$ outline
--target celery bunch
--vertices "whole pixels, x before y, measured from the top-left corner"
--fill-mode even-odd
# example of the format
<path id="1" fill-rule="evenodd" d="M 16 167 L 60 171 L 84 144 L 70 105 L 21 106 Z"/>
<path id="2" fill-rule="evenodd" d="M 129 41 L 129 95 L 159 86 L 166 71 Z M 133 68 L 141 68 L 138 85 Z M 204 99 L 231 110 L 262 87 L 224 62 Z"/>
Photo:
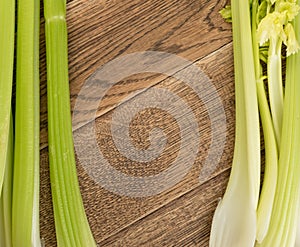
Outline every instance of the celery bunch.
<path id="1" fill-rule="evenodd" d="M 14 0 L 0 0 L 0 107 L 0 226 L 0 247 L 23 246 L 40 246 L 39 227 L 39 21 L 39 0 L 18 0 L 18 6 L 16 73 L 16 100 L 15 115 L 11 109 L 12 99 L 12 86 L 13 74 L 15 23 L 15 6 L 16 4 Z"/>
<path id="2" fill-rule="evenodd" d="M 300 208 L 300 157 L 299 153 L 300 139 L 300 73 L 299 69 L 300 61 L 300 53 L 287 57 L 286 72 L 285 95 L 283 113 L 283 122 L 281 138 L 281 143 L 279 151 L 278 177 L 271 219 L 268 231 L 265 237 L 259 246 L 272 246 L 276 247 L 287 246 L 295 247 L 295 242 L 298 224 L 298 215 Z M 300 16 L 297 16 L 293 22 L 289 26 L 288 35 L 291 43 L 287 44 L 287 55 L 294 53 L 300 48 L 297 42 L 300 38 Z M 296 34 L 293 29 L 298 30 Z M 289 45 L 293 46 L 291 51 Z"/>
<path id="3" fill-rule="evenodd" d="M 223 199 L 218 205 L 213 219 L 210 242 L 210 247 L 227 246 L 250 246 L 294 247 L 296 242 L 297 223 L 300 216 L 300 156 L 299 152 L 300 140 L 300 57 L 298 40 L 300 40 L 300 33 L 299 1 L 291 0 L 260 0 L 244 1 L 232 0 L 231 7 L 227 7 L 220 12 L 226 20 L 232 21 L 234 50 L 236 99 L 236 137 L 233 164 L 228 186 Z M 249 189 L 254 186 L 260 186 L 257 172 L 260 168 L 259 155 L 252 142 L 248 140 L 249 136 L 256 136 L 259 131 L 259 126 L 254 124 L 253 119 L 256 119 L 256 110 L 259 110 L 264 137 L 265 151 L 265 172 L 261 192 Z M 282 74 L 282 53 L 284 49 L 286 58 L 286 78 Z M 262 66 L 266 62 L 267 74 L 263 73 Z M 243 121 L 245 130 L 240 130 L 239 123 Z M 250 88 L 249 83 L 256 86 L 256 91 Z M 247 105 L 252 101 L 252 109 L 248 110 Z M 240 112 L 241 108 L 245 111 L 243 116 Z M 242 94 L 245 87 L 249 89 Z M 258 100 L 258 108 L 254 102 Z M 251 67 L 246 71 L 244 67 Z M 251 79 L 255 74 L 255 80 Z M 285 88 L 283 83 L 285 78 Z M 263 81 L 267 82 L 267 87 Z M 254 139 L 259 142 L 259 138 Z"/>

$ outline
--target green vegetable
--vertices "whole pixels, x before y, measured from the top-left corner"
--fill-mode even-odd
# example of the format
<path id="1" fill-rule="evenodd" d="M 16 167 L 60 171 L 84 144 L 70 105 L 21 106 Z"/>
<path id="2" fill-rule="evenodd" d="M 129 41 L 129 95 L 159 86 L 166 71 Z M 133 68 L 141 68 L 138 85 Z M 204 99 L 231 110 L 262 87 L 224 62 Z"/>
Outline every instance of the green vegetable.
<path id="1" fill-rule="evenodd" d="M 232 22 L 231 6 L 230 5 L 226 5 L 225 8 L 221 9 L 219 12 L 222 16 L 227 22 Z"/>
<path id="2" fill-rule="evenodd" d="M 287 59 L 286 72 L 286 79 L 285 98 L 283 116 L 283 124 L 281 144 L 278 171 L 278 179 L 275 196 L 273 210 L 269 230 L 264 240 L 260 246 L 284 247 L 294 247 L 298 224 L 298 215 L 300 208 L 300 157 L 299 153 L 300 139 L 300 73 L 299 69 L 300 63 L 300 52 L 294 55 L 290 55 Z M 293 23 L 295 31 L 300 29 L 300 18 L 298 15 Z M 300 37 L 300 33 L 296 32 L 296 37 L 299 41 Z"/>
<path id="3" fill-rule="evenodd" d="M 16 80 L 16 101 L 15 124 L 15 133 L 13 185 L 12 220 L 12 242 L 13 246 L 31 247 L 32 246 L 40 246 L 39 225 L 39 130 L 39 39 L 39 10 L 40 12 L 39 0 L 18 0 L 17 49 Z"/>
<path id="4" fill-rule="evenodd" d="M 258 242 L 262 241 L 266 235 L 269 227 L 270 221 L 273 205 L 276 187 L 278 170 L 277 172 L 278 156 L 276 144 L 275 134 L 272 123 L 271 116 L 269 111 L 267 99 L 264 87 L 263 81 L 257 81 L 257 87 L 258 97 L 260 112 L 264 135 L 265 151 L 265 170 L 263 184 L 259 200 L 257 211 L 257 231 L 256 238 Z"/>
<path id="5" fill-rule="evenodd" d="M 11 106 L 12 89 L 13 71 L 14 49 L 14 37 L 15 15 L 15 0 L 0 0 L 0 158 L 0 195 L 1 197 L 2 188 L 4 177 L 6 160 L 2 157 L 7 157 L 9 137 Z"/>
<path id="6" fill-rule="evenodd" d="M 300 144 L 300 94 L 300 75 L 299 71 L 300 61 L 298 51 L 300 47 L 298 43 L 300 33 L 293 30 L 300 30 L 300 26 L 298 14 L 300 8 L 294 0 L 255 0 L 244 2 L 232 0 L 231 10 L 228 6 L 220 12 L 227 21 L 232 16 L 235 70 L 236 104 L 236 135 L 233 165 L 227 189 L 223 199 L 218 206 L 213 219 L 210 246 L 242 246 L 291 247 L 295 246 L 298 217 L 300 210 L 300 154 L 297 155 Z M 249 157 L 259 162 L 258 147 L 254 145 L 260 126 L 254 124 L 256 106 L 255 101 L 257 97 L 264 137 L 265 151 L 265 173 L 259 198 L 258 205 L 253 205 L 258 195 L 256 190 L 248 189 L 257 184 L 257 173 L 250 173 L 257 170 L 258 163 L 250 163 Z M 282 43 L 286 48 L 287 61 L 286 80 L 286 87 L 284 91 L 282 75 Z M 255 74 L 256 96 L 249 85 L 253 85 L 252 74 Z M 263 73 L 261 62 L 267 63 L 267 77 Z M 266 78 L 268 83 L 269 100 L 267 96 L 264 82 Z M 251 25 L 246 9 L 251 13 Z M 252 216 L 256 211 L 256 221 Z M 253 109 L 248 107 L 251 101 Z M 248 43 L 252 38 L 252 46 Z M 256 230 L 256 236 L 252 231 Z"/>
<path id="7" fill-rule="evenodd" d="M 259 5 L 258 0 L 252 0 L 252 39 L 255 68 L 256 83 L 257 89 L 257 94 L 259 109 L 263 131 L 264 136 L 265 152 L 265 170 L 263 184 L 259 200 L 257 211 L 257 227 L 256 238 L 258 242 L 262 241 L 267 233 L 269 226 L 272 210 L 276 187 L 277 179 L 278 154 L 275 133 L 274 129 L 271 115 L 265 90 L 264 82 L 264 78 L 260 61 L 260 50 L 258 45 L 256 32 L 258 19 L 257 15 L 259 10 Z"/>
<path id="8" fill-rule="evenodd" d="M 8 247 L 12 246 L 11 240 L 12 240 L 11 236 L 12 232 L 11 233 L 12 227 L 11 228 L 12 221 L 12 215 L 11 211 L 12 203 L 12 183 L 13 161 L 13 127 L 12 116 L 11 118 L 9 132 L 8 148 L 6 160 L 6 166 L 3 186 L 2 191 L 0 198 L 0 247 Z"/>
<path id="9" fill-rule="evenodd" d="M 76 171 L 76 166 L 72 135 L 72 127 L 70 110 L 68 72 L 67 30 L 66 21 L 66 0 L 44 0 L 44 9 L 46 36 L 46 41 L 48 93 L 48 132 L 50 173 L 55 223 L 58 246 L 67 247 L 96 246 L 85 213 L 79 187 Z"/>
<path id="10" fill-rule="evenodd" d="M 282 127 L 283 99 L 282 69 L 281 54 L 283 42 L 287 47 L 287 56 L 298 51 L 299 46 L 296 40 L 293 28 L 290 23 L 296 16 L 299 10 L 299 6 L 293 1 L 277 0 L 274 5 L 274 11 L 267 13 L 265 17 L 260 22 L 257 29 L 257 40 L 262 46 L 268 41 L 268 58 L 267 62 L 268 84 L 270 104 L 278 148 L 280 145 L 281 133 Z M 268 0 L 267 4 L 272 4 Z"/>
<path id="11" fill-rule="evenodd" d="M 300 247 L 300 228 L 299 219 L 300 215 L 298 211 L 298 222 L 296 236 L 295 247 Z"/>
<path id="12" fill-rule="evenodd" d="M 256 211 L 258 202 L 260 181 L 260 142 L 259 123 L 258 104 L 256 94 L 256 84 L 252 43 L 250 15 L 250 6 L 247 2 L 232 0 L 231 6 L 232 12 L 233 37 L 234 53 L 235 80 L 236 106 L 236 132 L 234 154 L 232 168 L 227 188 L 224 196 L 217 208 L 213 220 L 210 241 L 210 247 L 221 247 L 228 246 L 232 247 L 253 246 L 255 242 L 256 234 Z"/>

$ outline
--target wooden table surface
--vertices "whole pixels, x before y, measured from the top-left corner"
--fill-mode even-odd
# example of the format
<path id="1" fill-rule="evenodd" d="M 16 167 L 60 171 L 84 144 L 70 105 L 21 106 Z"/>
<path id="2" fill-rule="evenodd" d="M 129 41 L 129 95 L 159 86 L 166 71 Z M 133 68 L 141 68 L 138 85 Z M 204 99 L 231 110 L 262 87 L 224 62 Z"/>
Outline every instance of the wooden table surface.
<path id="1" fill-rule="evenodd" d="M 149 136 L 152 129 L 158 127 L 164 130 L 167 140 L 166 146 L 160 156 L 153 160 L 145 163 L 129 159 L 120 153 L 114 142 L 111 126 L 113 114 L 118 107 L 131 104 L 133 99 L 147 100 L 147 93 L 151 89 L 164 89 L 179 96 L 190 108 L 199 126 L 199 146 L 196 158 L 191 168 L 179 182 L 157 194 L 137 197 L 115 193 L 102 186 L 90 176 L 78 158 L 77 161 L 78 174 L 84 203 L 93 234 L 99 246 L 208 246 L 210 228 L 213 214 L 219 199 L 223 195 L 228 179 L 233 152 L 234 138 L 234 121 L 235 117 L 231 25 L 223 21 L 218 11 L 226 5 L 226 0 L 183 0 L 177 1 L 161 0 L 69 0 L 67 6 L 67 18 L 69 37 L 69 66 L 71 103 L 73 108 L 80 90 L 89 77 L 103 65 L 122 56 L 136 52 L 153 51 L 170 53 L 190 61 L 205 73 L 218 93 L 210 97 L 220 97 L 226 116 L 226 138 L 223 153 L 220 160 L 207 176 L 199 183 L 199 175 L 203 169 L 212 138 L 212 126 L 206 105 L 183 81 L 157 73 L 143 73 L 126 77 L 110 88 L 100 103 L 96 114 L 95 127 L 95 134 L 99 150 L 111 166 L 122 173 L 134 177 L 148 177 L 162 172 L 168 168 L 176 158 L 181 148 L 181 131 L 174 116 L 160 109 L 146 108 L 134 117 L 130 125 L 130 138 L 133 145 L 140 150 L 146 150 L 150 144 Z M 41 234 L 46 247 L 56 246 L 48 166 L 46 83 L 44 27 L 42 19 L 41 30 L 41 198 L 41 210 L 40 214 Z M 88 126 L 74 124 L 74 134 Z"/>

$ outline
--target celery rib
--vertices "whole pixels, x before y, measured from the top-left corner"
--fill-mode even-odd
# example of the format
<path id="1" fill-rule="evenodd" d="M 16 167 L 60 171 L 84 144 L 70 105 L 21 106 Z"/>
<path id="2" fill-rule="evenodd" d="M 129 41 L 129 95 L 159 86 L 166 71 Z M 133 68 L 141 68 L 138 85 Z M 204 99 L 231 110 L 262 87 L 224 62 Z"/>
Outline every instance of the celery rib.
<path id="1" fill-rule="evenodd" d="M 254 61 L 258 103 L 260 116 L 263 130 L 265 149 L 265 170 L 261 193 L 259 199 L 257 210 L 257 226 L 256 239 L 258 243 L 262 242 L 266 235 L 269 227 L 275 194 L 277 181 L 278 158 L 277 143 L 270 110 L 267 99 L 263 78 L 262 67 L 260 63 L 260 52 L 257 40 L 257 16 L 259 5 L 257 0 L 252 0 L 252 40 Z"/>
<path id="2" fill-rule="evenodd" d="M 295 247 L 300 247 L 300 207 L 298 210 L 298 218 L 297 229 L 296 236 Z"/>
<path id="3" fill-rule="evenodd" d="M 5 158 L 2 158 L 7 156 L 7 152 L 9 139 L 9 129 L 11 109 L 12 88 L 13 72 L 14 48 L 14 38 L 15 16 L 15 0 L 0 0 L 0 158 L 0 197 L 1 194 L 5 170 Z"/>
<path id="4" fill-rule="evenodd" d="M 268 104 L 263 81 L 261 80 L 257 82 L 257 88 L 259 107 L 261 119 L 263 129 L 265 148 L 265 170 L 263 183 L 262 190 L 260 195 L 259 202 L 257 210 L 257 234 L 256 238 L 259 243 L 261 243 L 265 237 L 267 233 L 270 223 L 271 216 L 275 194 L 277 181 L 278 167 L 278 157 L 276 140 L 271 117 Z"/>
<path id="5" fill-rule="evenodd" d="M 8 150 L 6 160 L 5 176 L 3 183 L 2 193 L 0 197 L 0 247 L 12 247 L 11 239 L 12 241 L 12 226 L 11 228 L 12 220 L 12 209 L 11 211 L 12 203 L 12 183 L 13 161 L 13 121 L 11 116 L 9 133 Z"/>
<path id="6" fill-rule="evenodd" d="M 217 208 L 213 218 L 210 241 L 210 247 L 221 247 L 225 246 L 238 247 L 250 247 L 254 245 L 256 236 L 256 210 L 259 196 L 260 176 L 260 142 L 259 125 L 258 106 L 256 92 L 255 67 L 252 51 L 252 44 L 250 14 L 250 7 L 248 3 L 241 1 L 232 0 L 231 4 L 232 14 L 234 56 L 236 107 L 236 131 L 234 153 L 232 168 L 227 188 L 223 198 Z"/>
<path id="7" fill-rule="evenodd" d="M 51 186 L 53 202 L 55 223 L 58 246 L 68 247 L 93 246 L 97 246 L 91 232 L 85 213 L 80 191 L 77 175 L 72 133 L 72 127 L 70 110 L 68 72 L 67 28 L 66 21 L 66 0 L 44 0 L 44 9 L 46 36 L 47 72 L 48 108 L 48 127 L 49 157 Z"/>
<path id="8" fill-rule="evenodd" d="M 16 80 L 16 102 L 15 125 L 15 153 L 14 157 L 12 218 L 12 245 L 25 247 L 40 246 L 39 219 L 39 112 L 39 20 L 39 0 L 18 0 L 18 7 L 17 51 Z"/>
<path id="9" fill-rule="evenodd" d="M 283 92 L 282 76 L 281 49 L 281 44 L 276 50 L 278 51 L 273 54 L 272 51 L 273 50 L 271 46 L 272 42 L 270 40 L 270 45 L 268 59 L 267 63 L 268 83 L 270 103 L 271 110 L 273 122 L 276 138 L 277 143 L 277 147 L 280 148 L 281 136 L 282 129 L 283 107 L 283 97 L 284 99 Z"/>

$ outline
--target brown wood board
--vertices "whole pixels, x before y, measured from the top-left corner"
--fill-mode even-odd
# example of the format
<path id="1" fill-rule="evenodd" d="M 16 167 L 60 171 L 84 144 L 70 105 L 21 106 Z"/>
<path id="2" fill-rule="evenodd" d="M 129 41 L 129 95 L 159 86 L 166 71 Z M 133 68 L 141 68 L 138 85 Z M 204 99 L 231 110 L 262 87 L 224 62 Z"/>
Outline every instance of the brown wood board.
<path id="1" fill-rule="evenodd" d="M 136 116 L 130 124 L 131 139 L 136 148 L 145 149 L 149 147 L 149 132 L 155 127 L 163 128 L 168 141 L 163 153 L 156 159 L 147 163 L 132 161 L 120 154 L 112 138 L 111 123 L 114 112 L 120 105 L 130 105 L 133 99 L 142 100 L 150 89 L 165 89 L 178 95 L 191 108 L 199 127 L 199 149 L 194 164 L 180 182 L 157 195 L 137 198 L 116 194 L 102 187 L 91 178 L 77 158 L 77 166 L 80 185 L 85 207 L 92 231 L 99 246 L 208 246 L 209 233 L 212 216 L 218 200 L 224 192 L 228 178 L 232 159 L 234 140 L 234 98 L 232 42 L 230 24 L 224 22 L 217 12 L 226 5 L 226 1 L 204 0 L 165 1 L 115 0 L 107 1 L 85 0 L 73 0 L 68 2 L 67 18 L 69 38 L 69 64 L 71 103 L 73 108 L 79 92 L 86 81 L 99 67 L 116 58 L 136 52 L 151 51 L 167 52 L 189 60 L 207 75 L 222 101 L 226 117 L 226 140 L 223 153 L 220 161 L 203 181 L 199 182 L 199 178 L 211 141 L 211 125 L 207 107 L 184 82 L 161 74 L 147 73 L 129 76 L 121 80 L 108 91 L 98 107 L 95 123 L 95 134 L 99 148 L 110 165 L 124 174 L 136 177 L 152 176 L 166 170 L 176 158 L 180 149 L 180 129 L 171 115 L 156 109 L 147 109 Z M 40 218 L 41 224 L 41 235 L 45 242 L 45 246 L 56 246 L 50 188 L 48 161 L 46 85 L 44 28 L 42 22 L 41 29 L 41 198 Z M 73 127 L 75 133 L 91 127 L 90 124 L 76 123 Z M 94 157 L 92 152 L 87 155 Z"/>

